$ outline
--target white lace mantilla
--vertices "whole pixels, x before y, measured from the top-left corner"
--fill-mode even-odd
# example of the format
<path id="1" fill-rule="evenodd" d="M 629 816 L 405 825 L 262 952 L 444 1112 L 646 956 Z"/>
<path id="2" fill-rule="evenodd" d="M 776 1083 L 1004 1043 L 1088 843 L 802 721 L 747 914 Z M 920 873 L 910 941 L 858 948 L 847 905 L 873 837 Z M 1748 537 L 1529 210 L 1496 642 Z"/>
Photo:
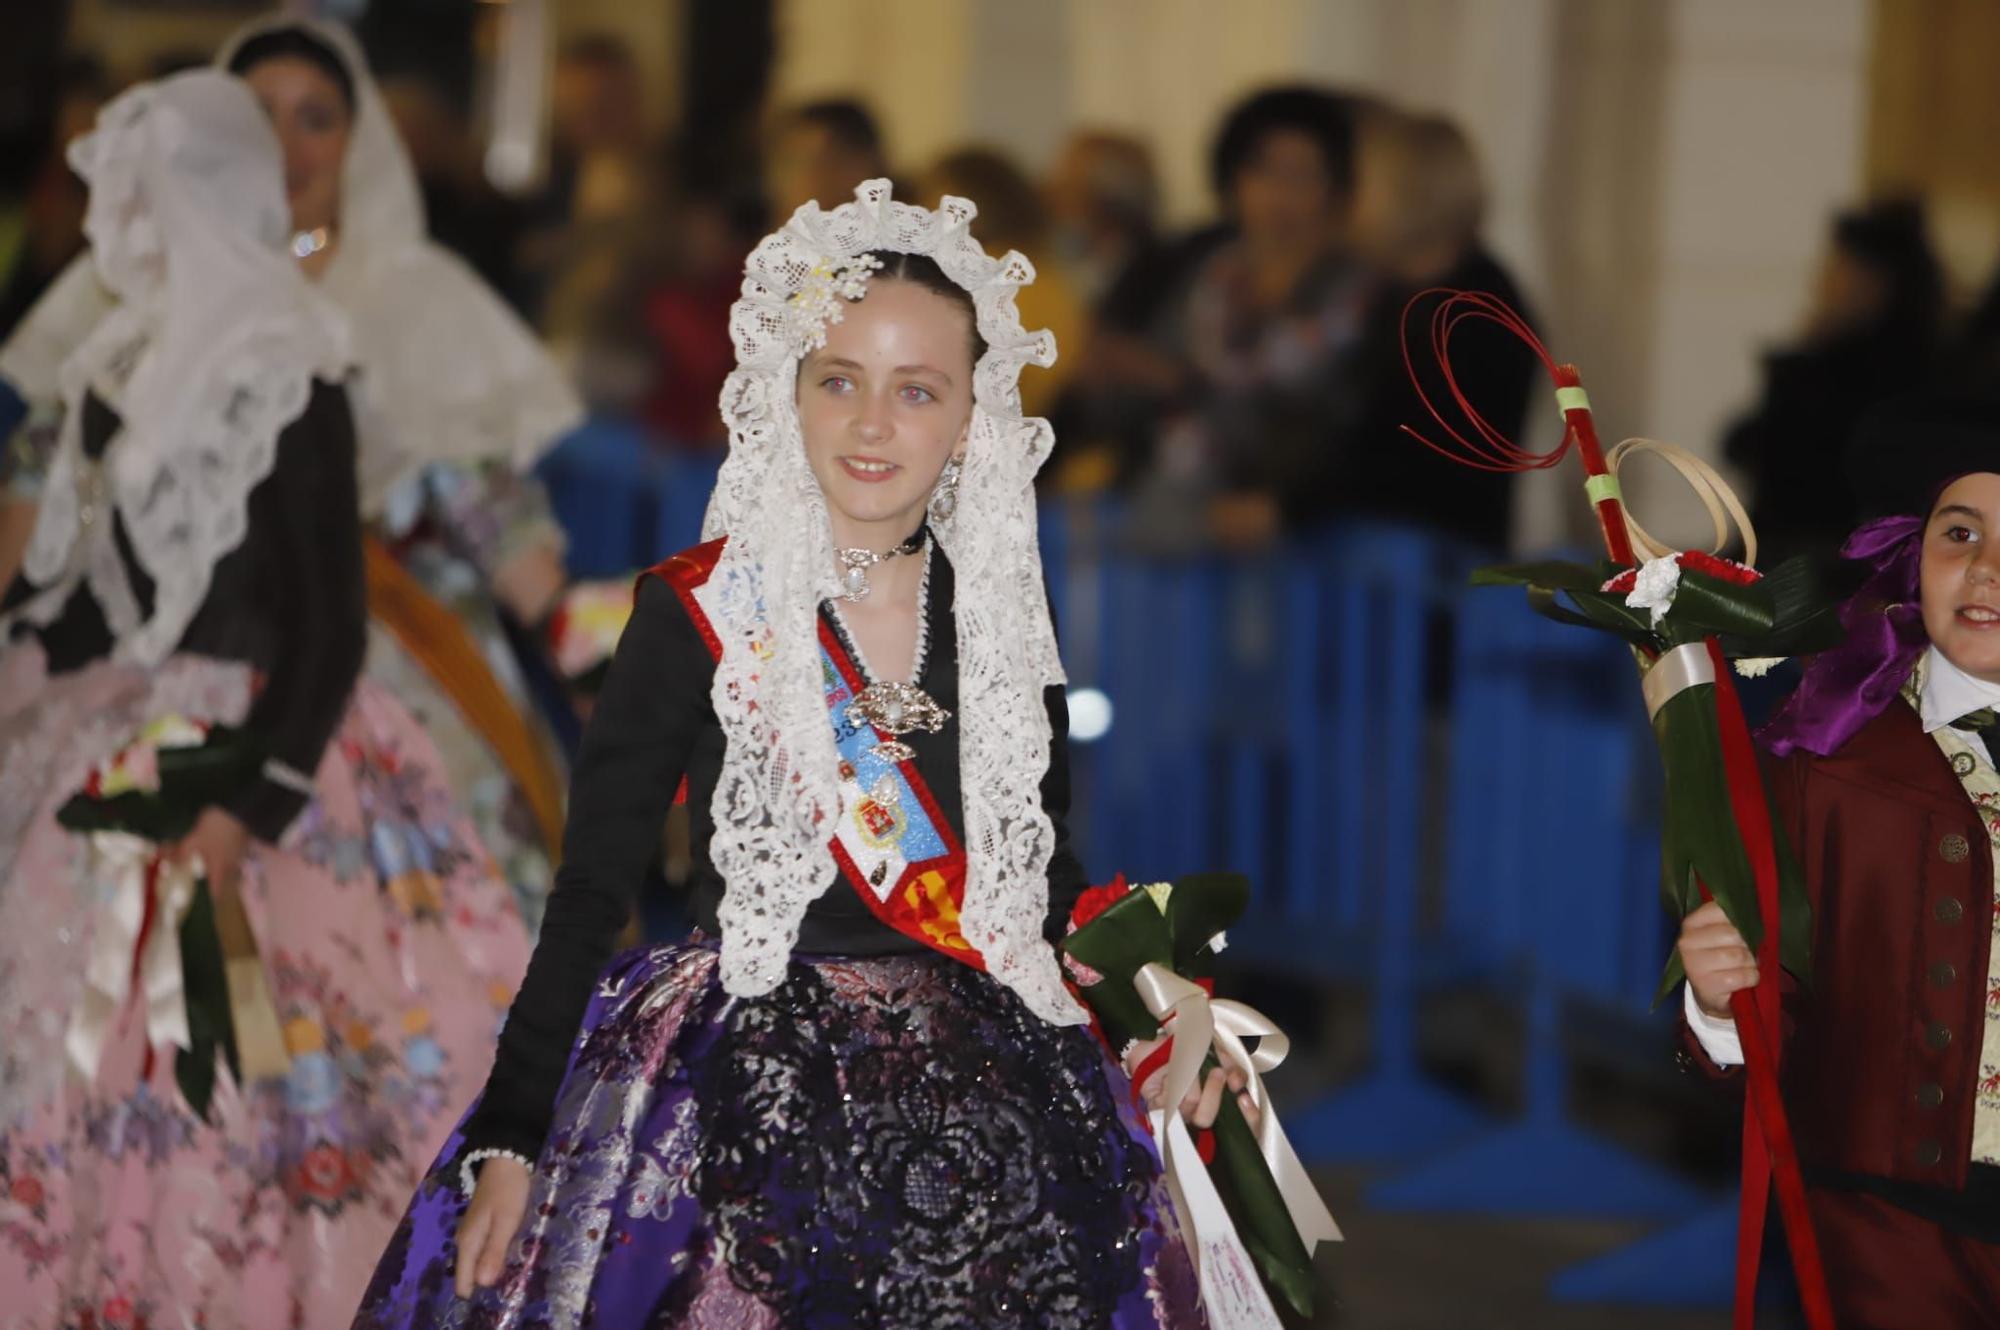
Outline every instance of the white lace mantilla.
<path id="1" fill-rule="evenodd" d="M 306 409 L 315 377 L 338 381 L 347 366 L 347 327 L 335 308 L 312 293 L 282 247 L 288 226 L 280 145 L 246 84 L 224 75 L 198 70 L 128 91 L 105 108 L 94 131 L 71 148 L 72 163 L 91 188 L 85 228 L 101 287 L 65 282 L 65 291 L 103 315 L 54 369 L 63 421 L 23 568 L 38 593 L 13 613 L 33 622 L 49 623 L 83 585 L 104 611 L 119 661 L 156 666 L 174 649 L 208 593 L 213 566 L 245 538 L 248 494 L 273 470 L 280 433 Z M 93 394 L 119 415 L 119 431 L 98 460 L 84 453 L 84 402 Z M 116 542 L 114 513 L 154 591 L 145 614 Z"/>
<path id="2" fill-rule="evenodd" d="M 1019 253 L 990 258 L 969 232 L 975 205 L 947 196 L 936 212 L 892 200 L 889 182 L 875 179 L 830 213 L 808 203 L 752 253 L 730 323 L 739 363 L 725 385 L 721 407 L 733 440 L 705 521 L 706 537 L 730 537 L 703 595 L 722 648 L 711 695 L 727 744 L 713 805 L 712 859 L 723 880 L 721 978 L 727 992 L 748 995 L 770 992 L 783 978 L 806 908 L 828 885 L 827 842 L 842 808 L 816 638 L 818 604 L 841 593 L 825 501 L 808 465 L 794 399 L 798 357 L 787 304 L 818 269 L 876 250 L 928 255 L 973 297 L 987 350 L 975 370 L 973 410 L 955 515 L 932 529 L 953 564 L 959 673 L 960 769 L 968 869 L 961 928 L 993 974 L 1050 1023 L 1081 1024 L 1087 1017 L 1064 987 L 1054 950 L 1043 939 L 1054 834 L 1039 793 L 1051 743 L 1043 689 L 1064 680 L 1043 588 L 1032 480 L 1054 444 L 1047 421 L 1022 417 L 1017 379 L 1024 365 L 1051 365 L 1057 353 L 1052 335 L 1022 329 L 1015 292 L 1034 280 L 1034 267 Z"/>

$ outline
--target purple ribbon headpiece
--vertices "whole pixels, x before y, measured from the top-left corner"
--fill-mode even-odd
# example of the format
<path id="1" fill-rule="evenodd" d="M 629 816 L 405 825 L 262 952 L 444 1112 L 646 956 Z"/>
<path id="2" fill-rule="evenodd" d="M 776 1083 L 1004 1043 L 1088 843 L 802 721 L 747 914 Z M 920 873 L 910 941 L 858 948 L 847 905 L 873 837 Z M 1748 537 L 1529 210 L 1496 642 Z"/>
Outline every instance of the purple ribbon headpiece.
<path id="1" fill-rule="evenodd" d="M 1925 516 L 1899 515 L 1871 521 L 1857 529 L 1840 549 L 1842 558 L 1871 565 L 1870 575 L 1838 612 L 1847 637 L 1841 645 L 1817 655 L 1808 666 L 1798 687 L 1756 737 L 1762 746 L 1777 756 L 1801 749 L 1823 756 L 1834 753 L 1894 700 L 1928 643 L 1919 600 L 1920 557 Z"/>

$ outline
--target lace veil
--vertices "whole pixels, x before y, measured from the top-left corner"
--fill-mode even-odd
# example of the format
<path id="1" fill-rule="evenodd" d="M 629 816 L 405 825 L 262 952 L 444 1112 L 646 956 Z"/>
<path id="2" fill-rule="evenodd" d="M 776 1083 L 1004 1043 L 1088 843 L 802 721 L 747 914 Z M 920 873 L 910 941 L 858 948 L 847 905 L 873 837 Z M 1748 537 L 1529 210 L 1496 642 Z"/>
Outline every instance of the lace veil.
<path id="1" fill-rule="evenodd" d="M 71 147 L 71 164 L 91 187 L 85 225 L 93 271 L 108 299 L 95 304 L 99 317 L 53 370 L 64 411 L 48 481 L 23 568 L 39 592 L 14 613 L 37 622 L 52 620 L 79 585 L 87 585 L 103 610 L 121 660 L 155 666 L 171 652 L 206 596 L 214 564 L 245 538 L 248 493 L 272 471 L 280 433 L 304 411 L 315 377 L 338 382 L 348 365 L 345 325 L 337 311 L 310 289 L 285 251 L 289 230 L 280 147 L 256 101 L 242 82 L 203 70 L 135 88 L 106 106 L 95 130 Z M 120 431 L 99 462 L 85 458 L 82 442 L 83 400 L 93 391 L 119 414 Z M 144 613 L 114 539 L 114 508 L 140 567 L 154 584 L 151 612 Z"/>
<path id="2" fill-rule="evenodd" d="M 347 68 L 355 93 L 355 115 L 342 175 L 339 246 L 318 285 L 349 315 L 360 372 L 351 392 L 359 436 L 363 516 L 375 517 L 398 482 L 428 463 L 502 461 L 522 470 L 582 419 L 582 404 L 532 332 L 459 258 L 430 240 L 417 176 L 356 40 L 346 28 L 330 22 L 282 16 L 255 21 L 236 32 L 218 53 L 217 66 L 225 69 L 243 43 L 269 30 L 300 29 L 333 51 Z"/>
<path id="3" fill-rule="evenodd" d="M 1018 252 L 992 259 L 968 231 L 976 209 L 966 200 L 946 197 L 936 212 L 892 200 L 889 182 L 875 179 L 830 213 L 809 202 L 751 254 L 730 325 L 739 360 L 724 389 L 722 408 L 732 439 L 705 522 L 705 535 L 730 537 L 706 591 L 711 618 L 723 647 L 711 694 L 728 743 L 713 803 L 712 860 L 727 885 L 721 908 L 723 983 L 732 994 L 764 994 L 781 981 L 806 908 L 826 887 L 826 841 L 842 809 L 815 632 L 819 603 L 840 593 L 826 504 L 807 462 L 794 396 L 800 348 L 794 298 L 823 287 L 826 273 L 871 250 L 926 254 L 973 297 L 987 350 L 974 371 L 974 405 L 954 515 L 932 527 L 955 570 L 961 776 L 968 872 L 961 928 L 996 978 L 1013 988 L 1038 1015 L 1056 1024 L 1081 1024 L 1085 1015 L 1063 987 L 1057 959 L 1043 937 L 1053 830 L 1039 795 L 1051 743 L 1043 689 L 1064 681 L 1042 581 L 1032 480 L 1054 443 L 1047 421 L 1021 415 L 1018 380 L 1022 367 L 1054 362 L 1053 336 L 1021 328 L 1015 293 L 1034 279 L 1034 267 Z"/>

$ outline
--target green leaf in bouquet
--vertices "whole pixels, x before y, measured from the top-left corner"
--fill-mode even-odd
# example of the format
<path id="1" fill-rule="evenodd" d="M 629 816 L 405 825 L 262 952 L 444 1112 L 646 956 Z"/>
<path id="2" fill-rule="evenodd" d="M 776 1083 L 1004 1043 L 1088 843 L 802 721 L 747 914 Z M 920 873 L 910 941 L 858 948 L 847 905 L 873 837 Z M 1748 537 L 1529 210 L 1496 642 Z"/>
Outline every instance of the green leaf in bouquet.
<path id="1" fill-rule="evenodd" d="M 1247 878 L 1235 874 L 1213 873 L 1192 875 L 1175 880 L 1165 915 L 1173 952 L 1171 963 L 1176 972 L 1187 976 L 1206 975 L 1214 957 L 1210 942 L 1240 920 L 1249 903 L 1250 889 Z"/>
<path id="2" fill-rule="evenodd" d="M 1550 561 L 1483 566 L 1471 573 L 1470 584 L 1474 586 L 1527 586 L 1559 591 L 1600 591 L 1604 582 L 1618 571 L 1609 565 L 1595 566 L 1573 561 Z"/>
<path id="3" fill-rule="evenodd" d="M 1665 772 L 1665 813 L 1662 844 L 1662 892 L 1664 905 L 1677 920 L 1701 905 L 1703 884 L 1754 951 L 1763 933 L 1754 876 L 1729 797 L 1715 710 L 1715 687 L 1708 684 L 1693 686 L 1672 697 L 1653 719 Z M 1781 963 L 1803 981 L 1810 981 L 1810 908 L 1800 870 L 1772 810 L 1771 816 L 1779 879 Z M 1668 961 L 1658 997 L 1668 996 L 1681 975 L 1677 952 Z"/>
<path id="4" fill-rule="evenodd" d="M 1765 576 L 1764 585 L 1769 589 L 1775 613 L 1770 629 L 1751 635 L 1723 634 L 1721 644 L 1729 657 L 1789 657 L 1814 654 L 1834 647 L 1846 638 L 1846 630 L 1840 621 L 1840 610 L 1867 572 L 1862 565 L 1814 556 L 1799 556 L 1781 562 Z"/>
<path id="5" fill-rule="evenodd" d="M 157 760 L 160 784 L 156 791 L 128 791 L 109 798 L 97 798 L 78 791 L 57 810 L 58 823 L 74 832 L 116 831 L 130 833 L 164 845 L 188 835 L 204 808 L 225 803 L 256 777 L 266 755 L 262 742 L 245 730 L 217 726 L 200 746 L 159 749 Z"/>
<path id="6" fill-rule="evenodd" d="M 1544 588 L 1529 588 L 1528 596 L 1531 607 L 1546 617 L 1611 632 L 1632 644 L 1657 650 L 1661 636 L 1652 624 L 1650 612 L 1628 606 L 1621 594 L 1596 591 L 1563 593 L 1574 608 L 1566 616 L 1550 611 L 1562 609 L 1552 590 Z"/>
<path id="7" fill-rule="evenodd" d="M 1312 1263 L 1249 1124 L 1232 1096 L 1225 1095 L 1214 1125 L 1217 1165 L 1210 1174 L 1236 1223 L 1240 1237 L 1266 1283 L 1300 1316 L 1311 1317 L 1313 1309 Z"/>
<path id="8" fill-rule="evenodd" d="M 1084 995 L 1114 1044 L 1150 1038 L 1157 1032 L 1158 1023 L 1133 986 L 1134 976 L 1148 963 L 1172 964 L 1173 946 L 1167 920 L 1145 891 L 1135 888 L 1064 939 L 1062 948 L 1082 964 L 1102 975 L 1102 981 L 1085 989 Z"/>
<path id="9" fill-rule="evenodd" d="M 176 1053 L 175 1078 L 190 1106 L 206 1121 L 214 1090 L 217 1051 L 223 1052 L 233 1077 L 241 1079 L 224 958 L 218 933 L 213 898 L 205 879 L 197 884 L 195 895 L 179 930 L 185 1001 L 191 1046 Z"/>
<path id="10" fill-rule="evenodd" d="M 1683 568 L 1672 605 L 1663 620 L 1675 642 L 1692 641 L 1719 634 L 1753 636 L 1769 632 L 1775 620 L 1776 608 L 1770 590 L 1762 580 L 1746 585 L 1725 581 L 1693 569 Z"/>

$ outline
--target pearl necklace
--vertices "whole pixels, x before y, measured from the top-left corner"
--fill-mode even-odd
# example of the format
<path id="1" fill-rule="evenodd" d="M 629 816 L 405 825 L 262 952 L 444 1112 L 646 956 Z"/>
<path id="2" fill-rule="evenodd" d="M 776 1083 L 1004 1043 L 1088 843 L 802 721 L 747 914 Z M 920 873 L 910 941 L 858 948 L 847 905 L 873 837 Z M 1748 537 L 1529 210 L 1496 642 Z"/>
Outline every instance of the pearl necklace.
<path id="1" fill-rule="evenodd" d="M 297 231 L 292 238 L 290 248 L 295 258 L 303 260 L 323 251 L 330 242 L 330 235 L 327 227 L 321 227 L 306 231 Z"/>

